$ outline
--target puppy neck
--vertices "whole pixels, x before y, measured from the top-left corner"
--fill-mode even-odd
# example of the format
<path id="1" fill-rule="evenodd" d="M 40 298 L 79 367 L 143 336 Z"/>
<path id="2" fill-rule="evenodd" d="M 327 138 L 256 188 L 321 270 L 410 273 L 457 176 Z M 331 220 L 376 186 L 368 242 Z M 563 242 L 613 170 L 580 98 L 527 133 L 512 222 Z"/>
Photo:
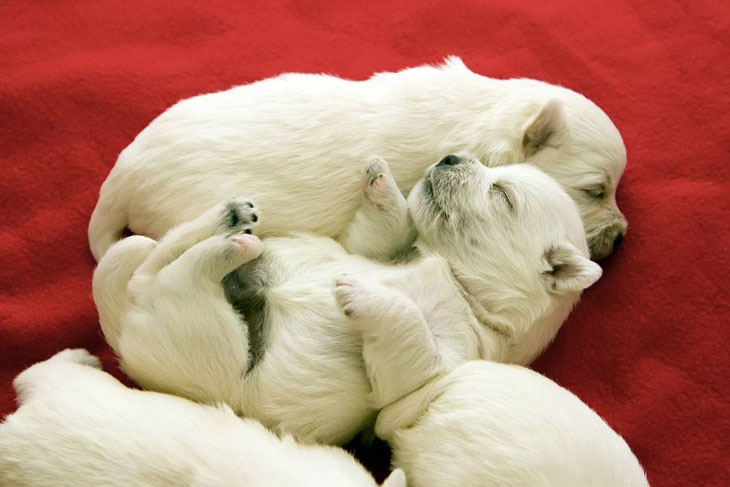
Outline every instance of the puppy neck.
<path id="1" fill-rule="evenodd" d="M 458 270 L 445 258 L 437 252 L 432 251 L 421 241 L 417 241 L 408 254 L 409 258 L 407 265 L 427 271 L 430 276 L 437 276 L 443 280 L 445 284 L 456 290 L 463 301 L 469 308 L 476 324 L 474 331 L 480 342 L 480 357 L 494 360 L 502 360 L 507 354 L 507 349 L 513 335 L 513 327 L 503 318 L 494 313 L 489 312 L 479 300 L 466 281 L 462 279 Z"/>
<path id="2" fill-rule="evenodd" d="M 509 339 L 512 335 L 513 328 L 505 320 L 490 312 L 482 305 L 470 289 L 468 283 L 460 277 L 460 273 L 453 266 L 449 266 L 451 275 L 464 300 L 468 303 L 477 321 L 484 327 L 496 333 L 505 339 Z"/>

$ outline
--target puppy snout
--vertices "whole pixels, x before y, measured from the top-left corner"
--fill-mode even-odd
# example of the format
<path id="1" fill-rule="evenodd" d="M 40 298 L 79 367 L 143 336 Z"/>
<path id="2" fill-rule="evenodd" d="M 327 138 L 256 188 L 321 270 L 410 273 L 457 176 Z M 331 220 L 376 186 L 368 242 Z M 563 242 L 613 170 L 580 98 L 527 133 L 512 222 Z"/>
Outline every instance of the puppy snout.
<path id="1" fill-rule="evenodd" d="M 455 155 L 447 155 L 447 156 L 443 158 L 440 162 L 437 163 L 436 167 L 443 166 L 453 166 L 458 164 L 462 162 L 462 158 L 459 157 Z"/>

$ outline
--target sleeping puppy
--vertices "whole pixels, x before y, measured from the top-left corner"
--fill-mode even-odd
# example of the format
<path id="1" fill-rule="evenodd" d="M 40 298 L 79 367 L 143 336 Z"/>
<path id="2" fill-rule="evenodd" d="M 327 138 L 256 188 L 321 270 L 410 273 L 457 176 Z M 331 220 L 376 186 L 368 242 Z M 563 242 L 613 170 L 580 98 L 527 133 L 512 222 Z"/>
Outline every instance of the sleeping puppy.
<path id="1" fill-rule="evenodd" d="M 95 487 L 106 485 L 127 486 L 244 486 L 248 487 L 293 486 L 376 486 L 372 476 L 345 451 L 331 447 L 298 444 L 289 436 L 278 438 L 252 419 L 240 419 L 226 406 L 202 406 L 174 396 L 128 389 L 111 376 L 101 371 L 98 359 L 83 349 L 63 351 L 21 373 L 14 381 L 21 407 L 0 425 L 0 484 L 4 486 Z M 405 479 L 401 471 L 395 471 L 383 485 L 390 487 L 405 487 Z"/>
<path id="2" fill-rule="evenodd" d="M 649 487 L 642 468 L 624 440 L 609 427 L 598 415 L 571 393 L 541 375 L 523 367 L 483 361 L 473 361 L 460 366 L 444 377 L 432 380 L 425 386 L 382 410 L 377 419 L 376 433 L 389 441 L 393 449 L 393 464 L 404 469 L 410 485 L 418 487 L 469 487 L 473 486 L 548 487 Z M 399 381 L 399 375 L 393 375 L 393 381 Z"/>
<path id="3" fill-rule="evenodd" d="M 552 339 L 583 291 L 600 277 L 600 266 L 589 260 L 582 224 L 574 203 L 550 177 L 526 164 L 489 169 L 472 157 L 451 155 L 434 165 L 412 191 L 407 203 L 419 235 L 409 261 L 398 265 L 380 263 L 347 253 L 335 240 L 310 235 L 270 238 L 264 242 L 246 233 L 261 220 L 254 205 L 241 199 L 218 205 L 195 220 L 172 229 L 159 243 L 142 236 L 129 237 L 110 248 L 94 274 L 94 297 L 105 336 L 120 358 L 124 370 L 143 387 L 177 394 L 200 401 L 229 403 L 237 412 L 301 438 L 331 444 L 343 444 L 372 422 L 378 410 L 431 377 L 479 357 L 515 363 L 529 363 Z M 366 206 L 378 201 L 380 212 L 370 208 L 370 228 L 378 229 L 377 218 L 392 219 L 392 211 L 405 203 L 384 161 L 376 161 L 365 179 Z M 381 385 L 379 364 L 386 364 L 387 372 L 417 368 L 420 373 L 401 376 L 395 388 Z M 384 232 L 372 231 L 367 237 L 378 241 Z"/>
<path id="4" fill-rule="evenodd" d="M 350 225 L 359 205 L 357 176 L 363 169 L 361 161 L 378 152 L 393 164 L 393 174 L 401 191 L 406 195 L 422 175 L 429 162 L 459 150 L 467 150 L 494 167 L 529 161 L 554 178 L 576 202 L 583 219 L 593 259 L 607 256 L 626 231 L 626 221 L 616 205 L 615 192 L 626 163 L 626 151 L 619 132 L 604 112 L 586 98 L 570 90 L 529 79 L 496 80 L 471 72 L 459 58 L 452 57 L 440 66 L 423 66 L 392 73 L 379 73 L 365 81 L 350 81 L 326 75 L 289 74 L 181 101 L 159 116 L 122 152 L 102 188 L 89 225 L 89 243 L 97 262 L 127 226 L 135 233 L 158 239 L 168 230 L 194 218 L 224 199 L 245 194 L 266 209 L 266 218 L 258 228 L 259 236 L 279 235 L 296 230 L 337 238 L 349 252 L 384 259 L 381 245 L 370 248 L 357 238 L 348 238 Z"/>

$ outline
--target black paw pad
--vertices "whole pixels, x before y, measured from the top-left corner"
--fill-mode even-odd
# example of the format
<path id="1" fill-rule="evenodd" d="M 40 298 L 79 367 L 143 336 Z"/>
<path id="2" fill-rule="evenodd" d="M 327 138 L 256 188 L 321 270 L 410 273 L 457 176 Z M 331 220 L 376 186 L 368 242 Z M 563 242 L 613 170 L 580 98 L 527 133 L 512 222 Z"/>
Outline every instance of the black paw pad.
<path id="1" fill-rule="evenodd" d="M 225 216 L 227 225 L 232 228 L 236 227 L 240 222 L 240 217 L 237 210 L 238 210 L 235 204 L 229 204 L 227 207 L 227 211 Z"/>

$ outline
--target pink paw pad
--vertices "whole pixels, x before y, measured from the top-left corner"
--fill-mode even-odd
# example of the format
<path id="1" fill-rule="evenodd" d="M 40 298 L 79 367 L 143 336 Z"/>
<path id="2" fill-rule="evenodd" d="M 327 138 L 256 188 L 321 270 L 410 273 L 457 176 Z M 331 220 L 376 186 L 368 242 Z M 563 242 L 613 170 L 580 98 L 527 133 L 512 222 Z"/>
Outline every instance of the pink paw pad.
<path id="1" fill-rule="evenodd" d="M 246 234 L 247 235 L 238 235 L 232 238 L 232 241 L 238 246 L 238 250 L 243 253 L 260 253 L 263 248 L 263 244 L 259 238 L 255 236 Z"/>

